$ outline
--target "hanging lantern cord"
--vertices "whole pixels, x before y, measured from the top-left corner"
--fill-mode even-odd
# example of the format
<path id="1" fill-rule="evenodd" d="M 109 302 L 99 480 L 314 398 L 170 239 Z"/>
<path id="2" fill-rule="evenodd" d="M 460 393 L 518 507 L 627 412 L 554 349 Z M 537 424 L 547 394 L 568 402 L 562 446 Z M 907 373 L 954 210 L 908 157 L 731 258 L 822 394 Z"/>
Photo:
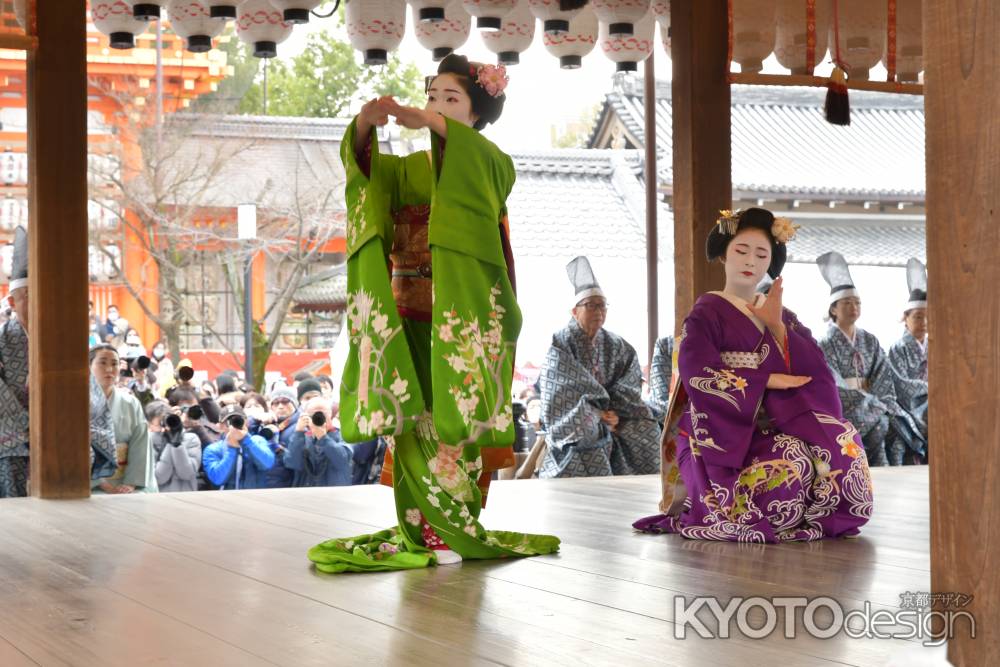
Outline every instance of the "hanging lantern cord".
<path id="1" fill-rule="evenodd" d="M 340 4 L 340 0 L 336 0 L 332 9 L 329 13 L 324 14 L 320 14 L 315 11 L 310 11 L 314 16 L 318 18 L 329 18 L 334 15 L 337 11 Z"/>

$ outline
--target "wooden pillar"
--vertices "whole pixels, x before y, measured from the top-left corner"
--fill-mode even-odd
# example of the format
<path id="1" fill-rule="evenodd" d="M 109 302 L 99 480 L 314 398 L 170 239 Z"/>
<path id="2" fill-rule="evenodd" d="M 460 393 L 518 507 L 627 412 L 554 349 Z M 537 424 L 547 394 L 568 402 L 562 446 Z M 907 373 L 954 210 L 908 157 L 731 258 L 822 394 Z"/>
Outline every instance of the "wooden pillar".
<path id="1" fill-rule="evenodd" d="M 656 117 L 657 110 L 655 68 L 655 47 L 644 63 L 645 176 L 647 292 L 647 340 L 648 344 L 646 362 L 651 367 L 652 359 L 658 337 L 659 309 L 658 270 L 658 187 Z"/>
<path id="2" fill-rule="evenodd" d="M 86 2 L 36 2 L 38 48 L 27 55 L 27 96 L 29 187 L 30 418 L 32 495 L 46 498 L 81 498 L 89 495 L 89 397 L 87 351 L 88 252 L 87 161 Z"/>
<path id="3" fill-rule="evenodd" d="M 709 265 L 705 257 L 705 240 L 721 209 L 732 207 L 731 164 L 730 88 L 727 77 L 728 24 L 726 0 L 684 0 L 671 2 L 671 27 L 673 155 L 673 190 L 675 261 L 675 334 L 699 295 L 713 289 L 722 289 L 724 278 L 721 267 Z"/>
<path id="4" fill-rule="evenodd" d="M 1000 518 L 994 513 L 1000 502 L 1000 303 L 996 292 L 1000 281 L 1000 121 L 995 102 L 1000 96 L 1000 48 L 1000 3 L 943 0 L 924 3 L 924 37 L 927 191 L 927 247 L 929 290 L 930 455 L 931 587 L 933 592 L 973 594 L 975 600 L 965 609 L 976 617 L 977 639 L 969 638 L 964 622 L 948 644 L 948 657 L 953 665 L 1000 665 L 1000 555 L 994 545 L 1000 536 Z"/>

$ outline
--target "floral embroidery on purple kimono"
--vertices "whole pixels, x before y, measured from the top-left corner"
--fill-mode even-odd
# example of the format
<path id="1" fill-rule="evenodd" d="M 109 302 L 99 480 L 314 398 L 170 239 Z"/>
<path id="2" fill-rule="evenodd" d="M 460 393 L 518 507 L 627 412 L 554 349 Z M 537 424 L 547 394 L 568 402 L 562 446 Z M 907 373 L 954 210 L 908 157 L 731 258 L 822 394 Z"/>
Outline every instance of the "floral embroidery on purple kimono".
<path id="1" fill-rule="evenodd" d="M 687 538 L 749 542 L 774 542 L 857 535 L 872 513 L 873 494 L 867 461 L 857 430 L 843 419 L 835 381 L 810 331 L 787 308 L 782 316 L 787 329 L 787 345 L 778 342 L 740 299 L 716 292 L 701 296 L 686 319 L 676 345 L 680 383 L 671 399 L 662 446 L 664 491 L 662 514 L 638 520 L 633 527 L 648 533 L 678 533 Z M 813 380 L 799 389 L 771 390 L 765 388 L 770 374 L 808 375 Z M 680 495 L 675 491 L 678 478 L 684 482 Z"/>

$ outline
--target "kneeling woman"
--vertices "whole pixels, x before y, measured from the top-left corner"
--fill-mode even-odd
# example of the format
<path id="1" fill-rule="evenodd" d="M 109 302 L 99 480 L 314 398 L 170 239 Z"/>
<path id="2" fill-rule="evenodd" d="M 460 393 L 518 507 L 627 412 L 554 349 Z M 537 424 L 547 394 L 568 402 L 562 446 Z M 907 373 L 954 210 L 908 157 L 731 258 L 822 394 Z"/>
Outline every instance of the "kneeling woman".
<path id="1" fill-rule="evenodd" d="M 723 262 L 726 279 L 724 291 L 701 295 L 685 321 L 675 351 L 679 384 L 674 388 L 662 442 L 664 495 L 659 509 L 666 513 L 638 520 L 633 526 L 641 531 L 678 533 L 687 538 L 749 542 L 775 542 L 857 535 L 872 513 L 872 489 L 867 460 L 857 430 L 843 418 L 835 381 L 818 345 L 792 312 L 782 308 L 782 271 L 795 226 L 763 209 L 753 208 L 737 213 L 724 212 L 707 241 L 707 258 Z M 765 273 L 776 279 L 766 298 L 754 292 Z"/>

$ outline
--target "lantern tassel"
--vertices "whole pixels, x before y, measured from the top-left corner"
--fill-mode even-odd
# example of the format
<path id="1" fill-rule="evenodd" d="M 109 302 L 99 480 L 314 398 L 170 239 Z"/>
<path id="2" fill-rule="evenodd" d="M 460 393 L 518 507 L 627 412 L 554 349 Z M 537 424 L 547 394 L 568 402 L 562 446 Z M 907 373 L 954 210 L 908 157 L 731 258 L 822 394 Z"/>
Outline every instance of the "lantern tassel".
<path id="1" fill-rule="evenodd" d="M 832 124 L 844 126 L 850 125 L 850 107 L 847 83 L 847 76 L 845 70 L 838 64 L 834 69 L 827 83 L 827 92 L 824 109 L 826 120 Z"/>

